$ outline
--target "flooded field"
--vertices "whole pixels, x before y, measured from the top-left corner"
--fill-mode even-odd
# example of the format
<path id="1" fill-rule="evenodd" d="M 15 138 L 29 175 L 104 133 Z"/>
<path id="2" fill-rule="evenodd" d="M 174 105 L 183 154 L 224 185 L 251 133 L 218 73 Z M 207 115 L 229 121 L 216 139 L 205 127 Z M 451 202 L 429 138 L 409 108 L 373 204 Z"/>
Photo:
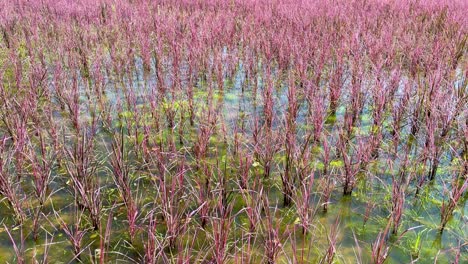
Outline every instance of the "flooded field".
<path id="1" fill-rule="evenodd" d="M 468 6 L 463 0 L 450 3 L 406 1 L 318 1 L 314 3 L 271 1 L 101 1 L 0 3 L 0 204 L 0 263 L 442 263 L 468 263 L 468 135 L 467 22 L 462 13 Z"/>

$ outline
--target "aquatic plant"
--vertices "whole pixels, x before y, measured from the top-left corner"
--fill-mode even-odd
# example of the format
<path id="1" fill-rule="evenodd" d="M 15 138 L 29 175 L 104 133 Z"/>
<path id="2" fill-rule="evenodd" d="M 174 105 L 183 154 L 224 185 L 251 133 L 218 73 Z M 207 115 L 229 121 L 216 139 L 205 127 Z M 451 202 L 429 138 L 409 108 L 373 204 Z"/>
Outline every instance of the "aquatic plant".
<path id="1" fill-rule="evenodd" d="M 114 182 L 123 200 L 124 206 L 126 207 L 127 215 L 127 219 L 129 227 L 129 234 L 132 241 L 134 240 L 136 232 L 138 228 L 137 218 L 139 213 L 137 202 L 132 192 L 131 181 L 131 172 L 127 161 L 128 157 L 128 154 L 126 150 L 123 132 L 121 127 L 121 133 L 115 134 L 112 140 L 111 146 L 112 150 L 110 151 L 111 155 L 110 161 L 112 170 L 112 174 Z"/>
<path id="2" fill-rule="evenodd" d="M 7 142 L 8 138 L 3 138 L 0 147 L 0 194 L 5 197 L 12 208 L 15 214 L 17 221 L 21 224 L 24 220 L 26 216 L 24 211 L 22 208 L 22 198 L 20 195 L 18 177 L 11 173 L 10 165 L 12 161 L 13 157 L 12 158 L 13 152 L 7 149 Z"/>
<path id="3" fill-rule="evenodd" d="M 466 176 L 454 177 L 451 183 L 452 190 L 449 193 L 448 199 L 443 201 L 440 211 L 441 215 L 441 220 L 439 229 L 442 233 L 445 228 L 453 213 L 453 212 L 462 196 L 468 188 L 468 178 Z"/>
<path id="4" fill-rule="evenodd" d="M 327 264 L 333 263 L 333 260 L 336 253 L 336 248 L 338 236 L 338 230 L 340 223 L 339 218 L 337 218 L 332 226 L 327 238 L 329 243 L 325 256 L 321 259 L 320 263 L 329 263 Z"/>
<path id="5" fill-rule="evenodd" d="M 56 261 L 111 262 L 123 259 L 133 262 L 218 262 L 359 262 L 412 261 L 416 252 L 421 263 L 435 260 L 463 262 L 466 258 L 461 231 L 451 229 L 464 223 L 468 148 L 467 44 L 466 1 L 360 0 L 351 1 L 175 0 L 123 0 L 33 1 L 1 1 L 0 7 L 0 220 L 7 232 L 0 232 L 0 262 Z M 409 242 L 402 227 L 422 224 L 428 238 L 450 226 L 431 246 L 428 239 L 420 239 L 412 249 L 398 248 L 398 241 Z M 424 231 L 415 230 L 416 239 Z M 349 249 L 354 246 L 355 240 L 355 257 Z"/>
<path id="6" fill-rule="evenodd" d="M 21 264 L 25 263 L 25 239 L 22 226 L 21 228 L 20 226 L 20 241 L 18 244 L 13 237 L 11 232 L 9 228 L 4 225 L 4 228 L 8 235 L 8 236 L 12 243 L 15 254 L 16 260 L 17 263 Z"/>

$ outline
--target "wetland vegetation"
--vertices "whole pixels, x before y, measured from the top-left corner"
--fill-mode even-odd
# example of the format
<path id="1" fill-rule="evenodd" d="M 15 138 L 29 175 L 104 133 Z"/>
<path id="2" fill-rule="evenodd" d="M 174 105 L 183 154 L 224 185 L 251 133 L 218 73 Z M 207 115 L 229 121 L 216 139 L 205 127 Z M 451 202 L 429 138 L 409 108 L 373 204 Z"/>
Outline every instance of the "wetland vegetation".
<path id="1" fill-rule="evenodd" d="M 468 62 L 467 58 L 468 5 L 467 1 L 367 0 L 282 1 L 278 0 L 47 0 L 37 1 L 0 1 L 0 263 L 424 263 L 468 263 Z"/>

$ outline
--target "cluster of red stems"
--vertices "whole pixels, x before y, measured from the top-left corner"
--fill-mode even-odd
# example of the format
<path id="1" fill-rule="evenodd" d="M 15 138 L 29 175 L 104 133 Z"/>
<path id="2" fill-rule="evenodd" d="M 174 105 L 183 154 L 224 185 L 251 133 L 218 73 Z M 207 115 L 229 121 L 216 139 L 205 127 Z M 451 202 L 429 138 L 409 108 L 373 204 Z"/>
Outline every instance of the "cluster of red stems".
<path id="1" fill-rule="evenodd" d="M 277 262 L 280 256 L 293 263 L 305 262 L 303 249 L 298 248 L 296 237 L 311 235 L 315 233 L 314 217 L 319 210 L 325 212 L 332 206 L 333 196 L 350 196 L 361 179 L 372 178 L 389 184 L 388 223 L 369 248 L 372 263 L 383 263 L 389 255 L 391 233 L 399 236 L 408 196 L 417 196 L 434 181 L 444 183 L 444 198 L 440 211 L 440 232 L 445 228 L 468 188 L 468 131 L 467 26 L 465 1 L 378 1 L 180 0 L 124 0 L 34 1 L 18 0 L 0 2 L 0 189 L 5 227 L 12 242 L 17 263 L 26 263 L 27 257 L 25 242 L 28 236 L 46 241 L 40 262 L 45 264 L 59 232 L 68 239 L 75 260 L 104 263 L 116 258 L 145 263 L 210 261 L 214 263 Z M 321 263 L 332 263 L 337 251 L 339 218 L 328 233 L 328 245 L 316 259 Z M 299 221 L 287 225 L 280 214 L 281 208 L 291 208 Z M 19 243 L 10 225 L 20 226 Z M 283 196 L 279 203 L 272 196 L 275 191 Z M 111 254 L 119 246 L 123 253 Z M 441 166 L 450 167 L 438 174 Z"/>

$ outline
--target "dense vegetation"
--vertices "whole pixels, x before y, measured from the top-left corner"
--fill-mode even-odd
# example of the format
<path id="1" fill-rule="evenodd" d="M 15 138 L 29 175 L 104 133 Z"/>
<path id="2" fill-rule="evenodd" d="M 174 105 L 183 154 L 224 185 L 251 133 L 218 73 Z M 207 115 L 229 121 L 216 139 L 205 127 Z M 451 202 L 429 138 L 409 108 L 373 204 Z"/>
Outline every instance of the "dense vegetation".
<path id="1" fill-rule="evenodd" d="M 353 0 L 284 1 L 276 0 L 64 0 L 0 1 L 0 262 L 17 263 L 168 263 L 468 263 L 468 191 L 468 62 L 467 58 L 468 8 L 467 1 Z"/>

